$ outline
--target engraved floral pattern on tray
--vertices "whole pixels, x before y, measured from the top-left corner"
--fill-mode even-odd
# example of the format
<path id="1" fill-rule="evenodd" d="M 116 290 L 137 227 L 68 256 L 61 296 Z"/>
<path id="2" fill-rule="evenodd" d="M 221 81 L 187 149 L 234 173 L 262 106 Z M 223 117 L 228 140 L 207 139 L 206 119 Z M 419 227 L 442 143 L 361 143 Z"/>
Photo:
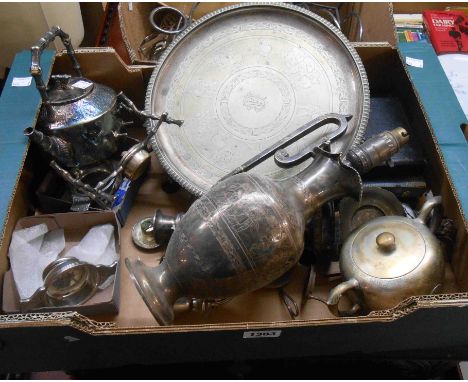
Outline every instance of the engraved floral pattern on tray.
<path id="1" fill-rule="evenodd" d="M 162 127 L 153 143 L 159 148 L 169 165 L 199 189 L 207 190 L 222 176 L 303 124 L 323 113 L 334 112 L 358 115 L 351 123 L 351 130 L 359 124 L 360 103 L 350 99 L 363 96 L 350 77 L 359 77 L 358 67 L 353 67 L 351 58 L 345 65 L 339 65 L 335 59 L 337 48 L 328 41 L 320 41 L 309 31 L 279 21 L 277 15 L 267 15 L 261 18 L 255 15 L 239 19 L 237 23 L 227 19 L 221 28 L 206 26 L 210 33 L 202 31 L 188 43 L 175 47 L 162 65 L 154 82 L 152 97 L 152 111 L 158 113 L 164 110 L 174 117 L 184 119 L 185 123 L 181 128 Z M 310 160 L 292 169 L 279 168 L 272 158 L 251 171 L 278 179 L 294 176 L 309 164 Z M 305 138 L 288 148 L 289 153 L 293 154 L 317 141 L 328 132 L 329 126 L 325 126 L 320 131 Z M 336 146 L 342 148 L 352 137 L 352 133 Z"/>

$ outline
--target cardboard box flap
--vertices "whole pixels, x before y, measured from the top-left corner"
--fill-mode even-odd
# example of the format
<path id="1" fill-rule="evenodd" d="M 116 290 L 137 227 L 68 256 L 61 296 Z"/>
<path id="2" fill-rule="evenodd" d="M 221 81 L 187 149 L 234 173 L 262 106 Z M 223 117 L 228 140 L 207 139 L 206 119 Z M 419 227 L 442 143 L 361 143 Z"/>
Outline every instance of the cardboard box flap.
<path id="1" fill-rule="evenodd" d="M 0 238 L 0 245 L 3 240 L 4 234 L 4 223 L 8 215 L 12 198 L 17 186 L 18 175 L 21 171 L 28 146 L 28 139 L 22 134 L 25 127 L 34 126 L 40 109 L 41 100 L 33 79 L 28 86 L 11 86 L 14 78 L 23 78 L 30 77 L 31 55 L 30 51 L 23 51 L 16 55 L 0 99 L 0 220 L 2 224 L 2 232 Z M 41 57 L 41 67 L 45 82 L 49 78 L 56 51 L 45 50 Z"/>
<path id="2" fill-rule="evenodd" d="M 362 38 L 361 42 L 387 42 L 394 47 L 396 46 L 397 42 L 395 31 L 395 25 L 393 19 L 393 10 L 392 3 L 386 2 L 378 3 L 370 2 L 368 3 L 349 3 L 345 5 L 349 8 L 348 12 L 354 14 L 359 15 L 362 25 Z M 344 26 L 346 34 L 351 41 L 358 41 L 359 33 L 359 24 L 355 22 L 346 24 Z"/>
<path id="3" fill-rule="evenodd" d="M 406 69 L 411 79 L 417 95 L 442 156 L 450 180 L 453 186 L 464 217 L 464 224 L 467 225 L 466 217 L 468 216 L 468 170 L 464 162 L 468 157 L 468 144 L 460 127 L 463 123 L 467 123 L 466 117 L 436 55 L 432 45 L 425 43 L 407 43 L 401 42 L 398 47 L 403 62 L 413 59 L 418 60 L 422 67 L 405 64 Z"/>
<path id="4" fill-rule="evenodd" d="M 468 145 L 461 129 L 460 125 L 467 122 L 465 115 L 436 55 L 432 45 L 425 43 L 405 43 L 403 42 L 399 44 L 399 50 L 402 57 L 402 61 L 407 63 L 405 64 L 411 79 L 416 86 L 420 100 L 429 118 L 439 145 L 453 144 Z M 410 63 L 415 59 L 417 65 L 421 64 L 422 68 Z"/>

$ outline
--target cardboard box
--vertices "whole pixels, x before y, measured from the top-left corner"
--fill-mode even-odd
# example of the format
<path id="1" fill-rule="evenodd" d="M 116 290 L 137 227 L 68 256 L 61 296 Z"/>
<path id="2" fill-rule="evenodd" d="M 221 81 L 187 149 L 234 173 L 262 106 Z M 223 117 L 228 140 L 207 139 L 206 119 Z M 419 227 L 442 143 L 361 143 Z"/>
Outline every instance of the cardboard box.
<path id="1" fill-rule="evenodd" d="M 112 224 L 114 227 L 114 234 L 115 246 L 117 253 L 120 253 L 120 229 L 115 212 L 105 211 L 102 212 L 86 212 L 31 216 L 19 219 L 14 229 L 17 230 L 27 228 L 40 224 L 45 223 L 50 231 L 59 228 L 63 228 L 65 237 L 65 248 L 63 252 L 66 254 L 69 249 L 78 244 L 86 234 L 93 226 L 105 224 Z M 35 308 L 32 312 L 52 312 L 72 310 L 85 315 L 102 315 L 106 314 L 110 315 L 118 313 L 119 299 L 119 265 L 116 271 L 114 282 L 106 288 L 102 290 L 98 290 L 95 295 L 83 304 L 78 306 L 56 307 L 45 307 Z M 21 311 L 19 297 L 17 292 L 12 270 L 10 269 L 4 274 L 3 285 L 2 307 L 3 313 L 17 313 Z"/>
<path id="2" fill-rule="evenodd" d="M 468 156 L 468 143 L 464 129 L 468 122 L 464 113 L 430 42 L 398 42 L 393 14 L 408 13 L 421 13 L 425 10 L 430 9 L 436 10 L 453 9 L 464 5 L 456 2 L 431 2 L 411 3 L 395 2 L 393 3 L 349 3 L 347 11 L 359 13 L 364 27 L 364 33 L 363 44 L 379 44 L 385 41 L 398 50 L 406 71 L 412 83 L 413 91 L 418 96 L 418 101 L 436 144 L 438 153 L 447 175 L 447 180 L 452 186 L 465 221 L 468 215 L 468 170 L 464 164 Z M 357 29 L 348 29 L 346 34 L 352 39 L 356 38 Z M 421 67 L 407 64 L 416 61 Z"/>
<path id="3" fill-rule="evenodd" d="M 458 2 L 361 2 L 343 3 L 342 11 L 344 15 L 348 14 L 352 12 L 359 15 L 363 28 L 363 33 L 361 42 L 387 42 L 396 48 L 398 41 L 393 14 L 402 14 L 421 13 L 425 10 L 429 9 L 442 10 L 450 8 L 463 6 L 463 3 Z M 351 41 L 358 41 L 359 31 L 359 25 L 355 22 L 351 23 L 345 23 L 343 26 L 343 31 Z"/>
<path id="4" fill-rule="evenodd" d="M 276 290 L 264 289 L 235 298 L 230 302 L 211 311 L 206 315 L 191 313 L 178 316 L 173 326 L 159 327 L 134 287 L 126 269 L 120 268 L 121 305 L 118 315 L 111 317 L 94 316 L 90 318 L 72 312 L 0 316 L 0 341 L 3 360 L 0 371 L 48 370 L 108 367 L 134 363 L 158 363 L 259 358 L 278 358 L 334 355 L 413 358 L 467 358 L 468 333 L 465 329 L 468 312 L 468 230 L 459 199 L 441 155 L 440 148 L 434 137 L 434 128 L 425 114 L 398 52 L 387 43 L 356 45 L 368 74 L 372 95 L 390 94 L 399 98 L 409 121 L 417 132 L 417 136 L 429 164 L 425 174 L 434 193 L 442 195 L 444 211 L 458 227 L 453 253 L 447 268 L 447 294 L 412 297 L 394 308 L 359 317 L 339 318 L 332 316 L 324 305 L 311 299 L 296 320 L 291 320 Z M 161 253 L 142 252 L 132 244 L 130 231 L 133 223 L 161 208 L 166 212 L 185 212 L 194 198 L 182 189 L 174 194 L 165 194 L 160 186 L 167 177 L 153 156 L 152 168 L 138 195 L 128 218 L 128 223 L 121 231 L 121 257 L 139 257 L 148 265 L 156 265 Z M 151 71 L 146 67 L 126 67 L 111 49 L 85 49 L 76 51 L 85 76 L 125 92 L 142 106 L 146 81 Z M 31 176 L 27 168 L 34 158 L 29 151 L 11 197 L 0 252 L 0 269 L 3 274 L 8 269 L 6 256 L 13 228 L 20 217 L 26 216 L 29 199 L 27 191 Z M 286 287 L 287 292 L 299 302 L 306 276 L 306 270 L 299 266 L 294 269 L 293 282 Z M 314 294 L 323 298 L 334 284 L 319 277 Z M 58 55 L 53 71 L 71 70 L 65 57 Z"/>
<path id="5" fill-rule="evenodd" d="M 187 16 L 189 15 L 195 3 L 191 2 L 158 2 L 132 3 L 120 2 L 118 6 L 118 19 L 121 36 L 129 57 L 132 64 L 154 65 L 148 59 L 139 49 L 142 42 L 145 38 L 155 32 L 149 21 L 149 17 L 153 9 L 159 6 L 169 6 L 177 9 Z M 236 4 L 239 2 L 199 2 L 193 10 L 192 21 L 197 20 L 212 12 L 224 7 Z M 342 3 L 326 2 L 312 3 L 318 5 L 323 4 L 330 7 L 337 7 Z M 341 19 L 347 16 L 348 7 L 346 6 L 339 10 Z M 323 10 L 320 15 L 330 21 L 329 13 Z M 347 26 L 353 27 L 354 23 L 348 21 Z M 313 5 L 311 9 L 313 12 Z"/>
<path id="6" fill-rule="evenodd" d="M 173 3 L 171 2 L 139 3 L 129 3 L 121 2 L 118 6 L 119 25 L 123 41 L 126 48 L 132 64 L 151 64 L 146 56 L 141 53 L 139 48 L 144 38 L 155 32 L 149 21 L 149 17 L 153 9 L 158 6 L 170 6 L 178 9 L 186 15 L 190 13 L 191 7 L 196 3 L 180 2 Z M 222 2 L 216 2 L 208 3 L 200 2 L 196 7 L 193 13 L 193 20 L 198 19 L 209 13 L 225 6 L 231 5 L 236 3 Z"/>

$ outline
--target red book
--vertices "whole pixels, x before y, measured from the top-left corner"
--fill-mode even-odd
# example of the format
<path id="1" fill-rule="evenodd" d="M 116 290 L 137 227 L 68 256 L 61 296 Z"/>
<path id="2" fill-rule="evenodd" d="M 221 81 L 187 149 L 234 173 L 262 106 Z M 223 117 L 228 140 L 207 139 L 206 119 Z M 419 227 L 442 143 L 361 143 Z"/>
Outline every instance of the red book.
<path id="1" fill-rule="evenodd" d="M 423 12 L 423 20 L 430 40 L 437 54 L 450 53 L 455 53 L 468 52 L 468 20 L 463 11 L 441 11 L 429 10 Z"/>

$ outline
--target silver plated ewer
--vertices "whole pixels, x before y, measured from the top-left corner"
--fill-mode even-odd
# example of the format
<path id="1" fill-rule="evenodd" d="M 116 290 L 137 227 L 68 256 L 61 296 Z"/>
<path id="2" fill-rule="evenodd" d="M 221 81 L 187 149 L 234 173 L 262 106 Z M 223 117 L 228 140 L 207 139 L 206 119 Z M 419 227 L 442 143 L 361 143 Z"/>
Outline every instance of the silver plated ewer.
<path id="1" fill-rule="evenodd" d="M 383 163 L 410 139 L 405 130 L 401 128 L 379 134 L 353 149 L 345 156 L 331 150 L 332 143 L 346 132 L 350 117 L 337 114 L 328 114 L 311 121 L 239 167 L 212 187 L 209 191 L 195 202 L 177 224 L 167 247 L 164 259 L 158 267 L 150 268 L 139 260 L 126 259 L 126 265 L 137 288 L 150 310 L 161 325 L 171 324 L 174 319 L 173 307 L 177 300 L 185 298 L 196 298 L 210 301 L 228 298 L 264 287 L 280 277 L 297 263 L 303 250 L 305 224 L 318 208 L 328 201 L 350 195 L 359 200 L 362 189 L 362 184 L 358 169 L 363 172 Z M 292 167 L 312 157 L 312 163 L 294 177 L 279 181 L 260 175 L 245 172 L 272 157 L 281 167 Z M 291 156 L 284 150 L 299 139 L 325 125 L 334 125 L 335 129 L 316 146 Z"/>

